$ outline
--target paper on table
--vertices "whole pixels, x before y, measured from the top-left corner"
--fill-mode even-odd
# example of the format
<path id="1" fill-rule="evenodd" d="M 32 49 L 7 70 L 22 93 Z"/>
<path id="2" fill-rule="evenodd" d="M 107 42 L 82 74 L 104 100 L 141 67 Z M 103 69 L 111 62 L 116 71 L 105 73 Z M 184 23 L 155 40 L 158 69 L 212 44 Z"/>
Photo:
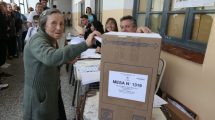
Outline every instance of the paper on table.
<path id="1" fill-rule="evenodd" d="M 100 61 L 101 60 L 82 60 L 84 61 L 81 60 L 79 61 L 77 61 L 74 65 L 74 66 L 76 69 L 78 73 L 85 72 L 95 72 L 99 71 Z"/>
<path id="2" fill-rule="evenodd" d="M 154 96 L 153 107 L 162 107 L 160 106 L 168 103 L 163 99 L 157 95 L 155 94 Z"/>
<path id="3" fill-rule="evenodd" d="M 84 59 L 86 60 L 81 60 L 77 61 L 74 65 L 74 69 L 76 70 L 77 76 L 77 80 L 81 80 L 81 76 L 80 73 L 85 72 L 97 72 L 99 71 L 100 61 L 102 60 L 98 59 L 100 60 L 94 60 Z"/>
<path id="4" fill-rule="evenodd" d="M 81 37 L 77 36 L 78 37 L 71 37 L 71 41 L 67 44 L 73 45 L 78 44 L 84 41 L 85 41 L 85 39 Z"/>
<path id="5" fill-rule="evenodd" d="M 100 80 L 100 71 L 96 72 L 84 72 L 80 73 L 81 75 L 82 84 L 85 85 L 90 83 L 99 82 Z"/>
<path id="6" fill-rule="evenodd" d="M 87 58 L 101 58 L 101 54 L 96 53 L 96 49 L 87 49 L 87 50 L 81 53 L 81 57 L 82 59 Z"/>

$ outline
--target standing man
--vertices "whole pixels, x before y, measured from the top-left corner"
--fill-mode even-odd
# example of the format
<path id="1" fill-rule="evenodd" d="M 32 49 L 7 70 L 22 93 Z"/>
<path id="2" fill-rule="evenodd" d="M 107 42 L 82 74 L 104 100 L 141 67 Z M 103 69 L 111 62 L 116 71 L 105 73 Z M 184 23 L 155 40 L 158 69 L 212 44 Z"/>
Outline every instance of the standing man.
<path id="1" fill-rule="evenodd" d="M 33 21 L 33 16 L 38 15 L 40 15 L 42 13 L 43 9 L 43 4 L 39 2 L 36 4 L 35 11 L 30 12 L 29 17 L 28 15 L 27 22 L 28 28 L 31 27 L 35 26 L 34 25 L 33 23 L 32 25 Z"/>
<path id="2" fill-rule="evenodd" d="M 51 8 L 47 7 L 48 0 L 39 0 L 40 4 L 41 2 L 43 6 L 43 10 L 46 10 Z"/>
<path id="3" fill-rule="evenodd" d="M 19 12 L 19 8 L 16 3 L 11 3 L 12 9 L 15 17 L 15 21 L 16 35 L 17 48 L 16 52 L 17 53 L 13 56 L 18 58 L 19 54 L 19 52 L 23 51 L 22 50 L 22 43 L 21 39 L 22 33 L 22 26 L 23 22 L 21 18 L 21 13 Z"/>

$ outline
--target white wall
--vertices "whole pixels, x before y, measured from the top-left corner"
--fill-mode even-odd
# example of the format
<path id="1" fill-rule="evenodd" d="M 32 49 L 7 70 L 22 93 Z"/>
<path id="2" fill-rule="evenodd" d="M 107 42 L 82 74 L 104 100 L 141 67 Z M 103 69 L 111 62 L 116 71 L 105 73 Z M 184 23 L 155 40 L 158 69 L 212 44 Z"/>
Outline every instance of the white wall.
<path id="1" fill-rule="evenodd" d="M 123 7 L 124 3 L 124 0 L 103 0 L 103 11 L 108 10 L 121 9 L 123 9 L 124 5 Z"/>
<path id="2" fill-rule="evenodd" d="M 116 10 L 121 9 L 123 9 L 121 10 L 126 9 L 133 9 L 133 0 L 103 0 L 103 10 L 111 10 L 118 9 Z"/>
<path id="3" fill-rule="evenodd" d="M 71 12 L 72 11 L 71 0 L 56 0 L 52 3 L 55 5 L 57 5 L 57 7 L 60 11 L 64 12 L 62 11 L 66 12 L 70 11 Z"/>
<path id="4" fill-rule="evenodd" d="M 91 7 L 92 11 L 92 13 L 95 13 L 95 0 L 85 0 L 85 9 L 86 11 L 86 7 Z"/>
<path id="5" fill-rule="evenodd" d="M 124 9 L 133 9 L 133 6 L 134 0 L 124 0 Z"/>
<path id="6" fill-rule="evenodd" d="M 214 95 L 215 87 L 215 73 L 214 75 L 215 67 L 215 34 L 213 34 L 215 30 L 215 21 L 213 21 L 213 25 L 212 25 L 210 37 L 208 43 L 207 49 L 205 54 L 205 58 L 203 64 L 199 64 L 179 57 L 165 52 L 162 52 L 161 56 L 166 60 L 167 64 L 167 65 L 164 77 L 162 84 L 162 89 L 164 90 L 175 98 L 195 112 L 196 112 L 199 117 L 199 120 L 214 120 L 214 116 L 215 103 L 214 105 L 215 97 L 215 93 Z M 213 16 L 213 20 L 215 20 L 215 16 Z"/>

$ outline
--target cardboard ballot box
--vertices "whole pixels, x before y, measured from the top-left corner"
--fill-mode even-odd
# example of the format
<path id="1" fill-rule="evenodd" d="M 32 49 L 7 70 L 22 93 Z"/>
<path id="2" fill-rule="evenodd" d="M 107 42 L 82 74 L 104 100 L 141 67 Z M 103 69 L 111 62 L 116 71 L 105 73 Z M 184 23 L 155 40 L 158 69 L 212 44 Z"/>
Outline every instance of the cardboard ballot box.
<path id="1" fill-rule="evenodd" d="M 153 100 L 157 74 L 158 62 L 160 57 L 161 39 L 160 34 L 150 33 L 136 33 L 114 32 L 103 34 L 102 39 L 102 47 L 101 54 L 102 54 L 100 71 L 101 71 L 100 93 L 99 106 L 99 119 L 102 120 L 150 120 L 152 112 Z"/>

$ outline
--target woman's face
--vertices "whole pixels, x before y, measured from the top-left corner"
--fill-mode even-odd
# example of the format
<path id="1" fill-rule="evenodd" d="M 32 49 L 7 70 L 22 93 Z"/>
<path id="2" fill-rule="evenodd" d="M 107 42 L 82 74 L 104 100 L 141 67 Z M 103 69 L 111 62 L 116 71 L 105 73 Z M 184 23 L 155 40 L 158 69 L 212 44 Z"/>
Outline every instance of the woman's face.
<path id="1" fill-rule="evenodd" d="M 111 31 L 116 31 L 116 26 L 113 21 L 109 21 L 106 25 L 106 30 L 110 32 Z"/>
<path id="2" fill-rule="evenodd" d="M 86 8 L 86 13 L 90 14 L 91 13 L 91 9 L 90 8 Z"/>
<path id="3" fill-rule="evenodd" d="M 7 6 L 7 10 L 8 12 L 12 12 L 12 6 L 8 4 Z"/>
<path id="4" fill-rule="evenodd" d="M 90 31 L 95 31 L 96 30 L 94 26 L 92 24 L 90 28 L 92 30 Z"/>
<path id="5" fill-rule="evenodd" d="M 58 13 L 54 13 L 48 16 L 47 21 L 45 27 L 45 31 L 48 35 L 56 40 L 60 38 L 61 38 L 62 34 L 63 36 L 64 28 L 64 19 L 62 15 Z"/>

